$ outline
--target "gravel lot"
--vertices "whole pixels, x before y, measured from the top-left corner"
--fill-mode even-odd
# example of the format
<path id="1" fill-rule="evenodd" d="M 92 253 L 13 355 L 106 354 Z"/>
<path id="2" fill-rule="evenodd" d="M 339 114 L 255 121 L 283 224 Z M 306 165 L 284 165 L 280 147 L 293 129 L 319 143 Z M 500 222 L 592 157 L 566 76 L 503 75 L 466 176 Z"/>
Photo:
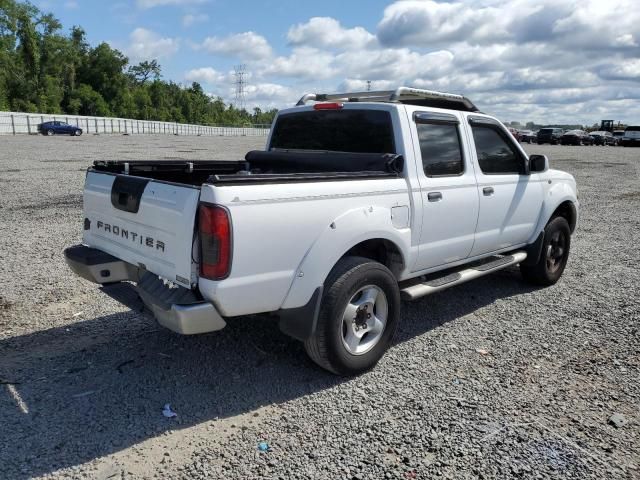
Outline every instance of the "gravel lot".
<path id="1" fill-rule="evenodd" d="M 317 478 L 338 479 L 425 478 L 640 478 L 640 274 L 638 270 L 640 231 L 640 150 L 615 147 L 526 146 L 527 151 L 549 155 L 553 167 L 569 171 L 578 179 L 582 215 L 565 276 L 554 288 L 532 289 L 514 268 L 403 306 L 402 322 L 396 344 L 374 371 L 353 379 L 337 378 L 317 368 L 305 357 L 301 345 L 280 333 L 274 320 L 255 316 L 234 320 L 220 333 L 183 338 L 157 326 L 146 314 L 124 307 L 69 271 L 62 258 L 63 247 L 80 242 L 82 187 L 86 167 L 94 159 L 236 159 L 264 143 L 264 138 L 128 137 L 85 136 L 78 138 L 0 137 L 0 269 L 0 477 L 5 478 Z M 179 417 L 163 418 L 162 409 L 169 402 Z M 267 441 L 270 451 L 259 452 L 258 443 Z"/>

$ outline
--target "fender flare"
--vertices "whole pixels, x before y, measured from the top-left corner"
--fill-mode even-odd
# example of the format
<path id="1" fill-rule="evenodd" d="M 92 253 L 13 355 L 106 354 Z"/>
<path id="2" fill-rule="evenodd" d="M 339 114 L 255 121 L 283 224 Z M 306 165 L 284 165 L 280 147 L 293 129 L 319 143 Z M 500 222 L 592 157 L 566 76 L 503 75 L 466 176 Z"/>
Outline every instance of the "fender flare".
<path id="1" fill-rule="evenodd" d="M 409 227 L 398 229 L 393 227 L 391 219 L 391 208 L 387 207 L 370 205 L 365 207 L 357 207 L 349 210 L 334 219 L 319 235 L 305 254 L 298 266 L 295 276 L 282 304 L 282 308 L 288 308 L 297 307 L 306 303 L 317 287 L 322 285 L 331 270 L 342 256 L 356 245 L 365 241 L 375 239 L 387 240 L 395 244 L 400 252 L 406 265 L 407 260 L 406 256 L 411 244 L 411 231 Z"/>
<path id="2" fill-rule="evenodd" d="M 577 200 L 571 191 L 567 191 L 566 185 L 563 185 L 559 188 L 550 190 L 548 194 L 551 198 L 554 193 L 562 192 L 553 202 L 547 200 L 544 204 L 534 235 L 525 249 L 528 254 L 526 259 L 521 263 L 524 265 L 533 265 L 537 263 L 540 257 L 544 240 L 544 230 L 553 215 L 562 204 L 569 202 L 573 211 L 575 219 L 572 225 L 570 223 L 571 233 L 573 233 L 577 225 L 578 215 Z"/>
<path id="3" fill-rule="evenodd" d="M 574 192 L 569 185 L 563 182 L 558 182 L 545 192 L 545 197 L 537 224 L 533 234 L 528 243 L 530 244 L 534 243 L 539 235 L 544 229 L 547 224 L 558 207 L 567 201 L 571 203 L 575 216 L 576 221 L 572 228 L 572 234 L 575 229 L 578 219 L 578 202 Z"/>

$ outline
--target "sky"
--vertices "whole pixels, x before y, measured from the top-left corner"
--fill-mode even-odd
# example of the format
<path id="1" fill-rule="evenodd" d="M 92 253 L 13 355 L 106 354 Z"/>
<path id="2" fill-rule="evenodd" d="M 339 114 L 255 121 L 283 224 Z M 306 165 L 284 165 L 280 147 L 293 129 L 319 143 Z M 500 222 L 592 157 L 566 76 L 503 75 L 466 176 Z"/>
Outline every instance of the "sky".
<path id="1" fill-rule="evenodd" d="M 43 0 L 35 4 L 59 18 L 66 29 L 76 24 L 83 27 L 92 46 L 104 41 L 126 54 L 132 63 L 156 58 L 160 62 L 164 79 L 182 83 L 200 82 L 205 90 L 230 102 L 234 101 L 233 65 L 247 65 L 246 103 L 249 108 L 287 107 L 293 105 L 304 93 L 364 90 L 369 79 L 373 89 L 392 89 L 402 85 L 465 94 L 483 111 L 507 121 L 592 124 L 604 119 L 640 124 L 640 0 L 456 0 L 446 1 L 418 0 L 383 1 L 377 0 L 115 0 L 107 2 L 94 0 Z"/>

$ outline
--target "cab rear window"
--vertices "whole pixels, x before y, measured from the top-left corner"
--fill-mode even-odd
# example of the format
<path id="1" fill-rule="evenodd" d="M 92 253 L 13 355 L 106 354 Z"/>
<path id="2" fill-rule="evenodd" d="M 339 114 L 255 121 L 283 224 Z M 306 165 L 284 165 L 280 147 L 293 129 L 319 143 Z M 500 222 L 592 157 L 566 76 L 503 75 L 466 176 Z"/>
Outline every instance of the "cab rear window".
<path id="1" fill-rule="evenodd" d="M 331 151 L 357 153 L 395 153 L 391 115 L 388 111 L 372 110 L 342 109 L 340 110 L 316 110 L 284 114 L 279 116 L 273 131 L 269 149 Z"/>

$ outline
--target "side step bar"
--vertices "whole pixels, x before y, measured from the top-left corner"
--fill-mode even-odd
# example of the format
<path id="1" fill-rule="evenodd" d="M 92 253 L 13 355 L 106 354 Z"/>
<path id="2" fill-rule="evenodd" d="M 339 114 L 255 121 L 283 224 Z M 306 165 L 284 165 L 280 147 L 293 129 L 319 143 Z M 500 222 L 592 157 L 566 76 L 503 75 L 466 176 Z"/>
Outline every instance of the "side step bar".
<path id="1" fill-rule="evenodd" d="M 462 266 L 463 269 L 456 272 L 450 273 L 444 276 L 431 279 L 422 283 L 415 284 L 401 289 L 401 296 L 403 300 L 413 300 L 445 289 L 483 276 L 522 262 L 526 259 L 527 253 L 523 251 L 517 251 L 511 254 L 497 258 L 493 257 L 490 261 L 472 266 Z"/>

